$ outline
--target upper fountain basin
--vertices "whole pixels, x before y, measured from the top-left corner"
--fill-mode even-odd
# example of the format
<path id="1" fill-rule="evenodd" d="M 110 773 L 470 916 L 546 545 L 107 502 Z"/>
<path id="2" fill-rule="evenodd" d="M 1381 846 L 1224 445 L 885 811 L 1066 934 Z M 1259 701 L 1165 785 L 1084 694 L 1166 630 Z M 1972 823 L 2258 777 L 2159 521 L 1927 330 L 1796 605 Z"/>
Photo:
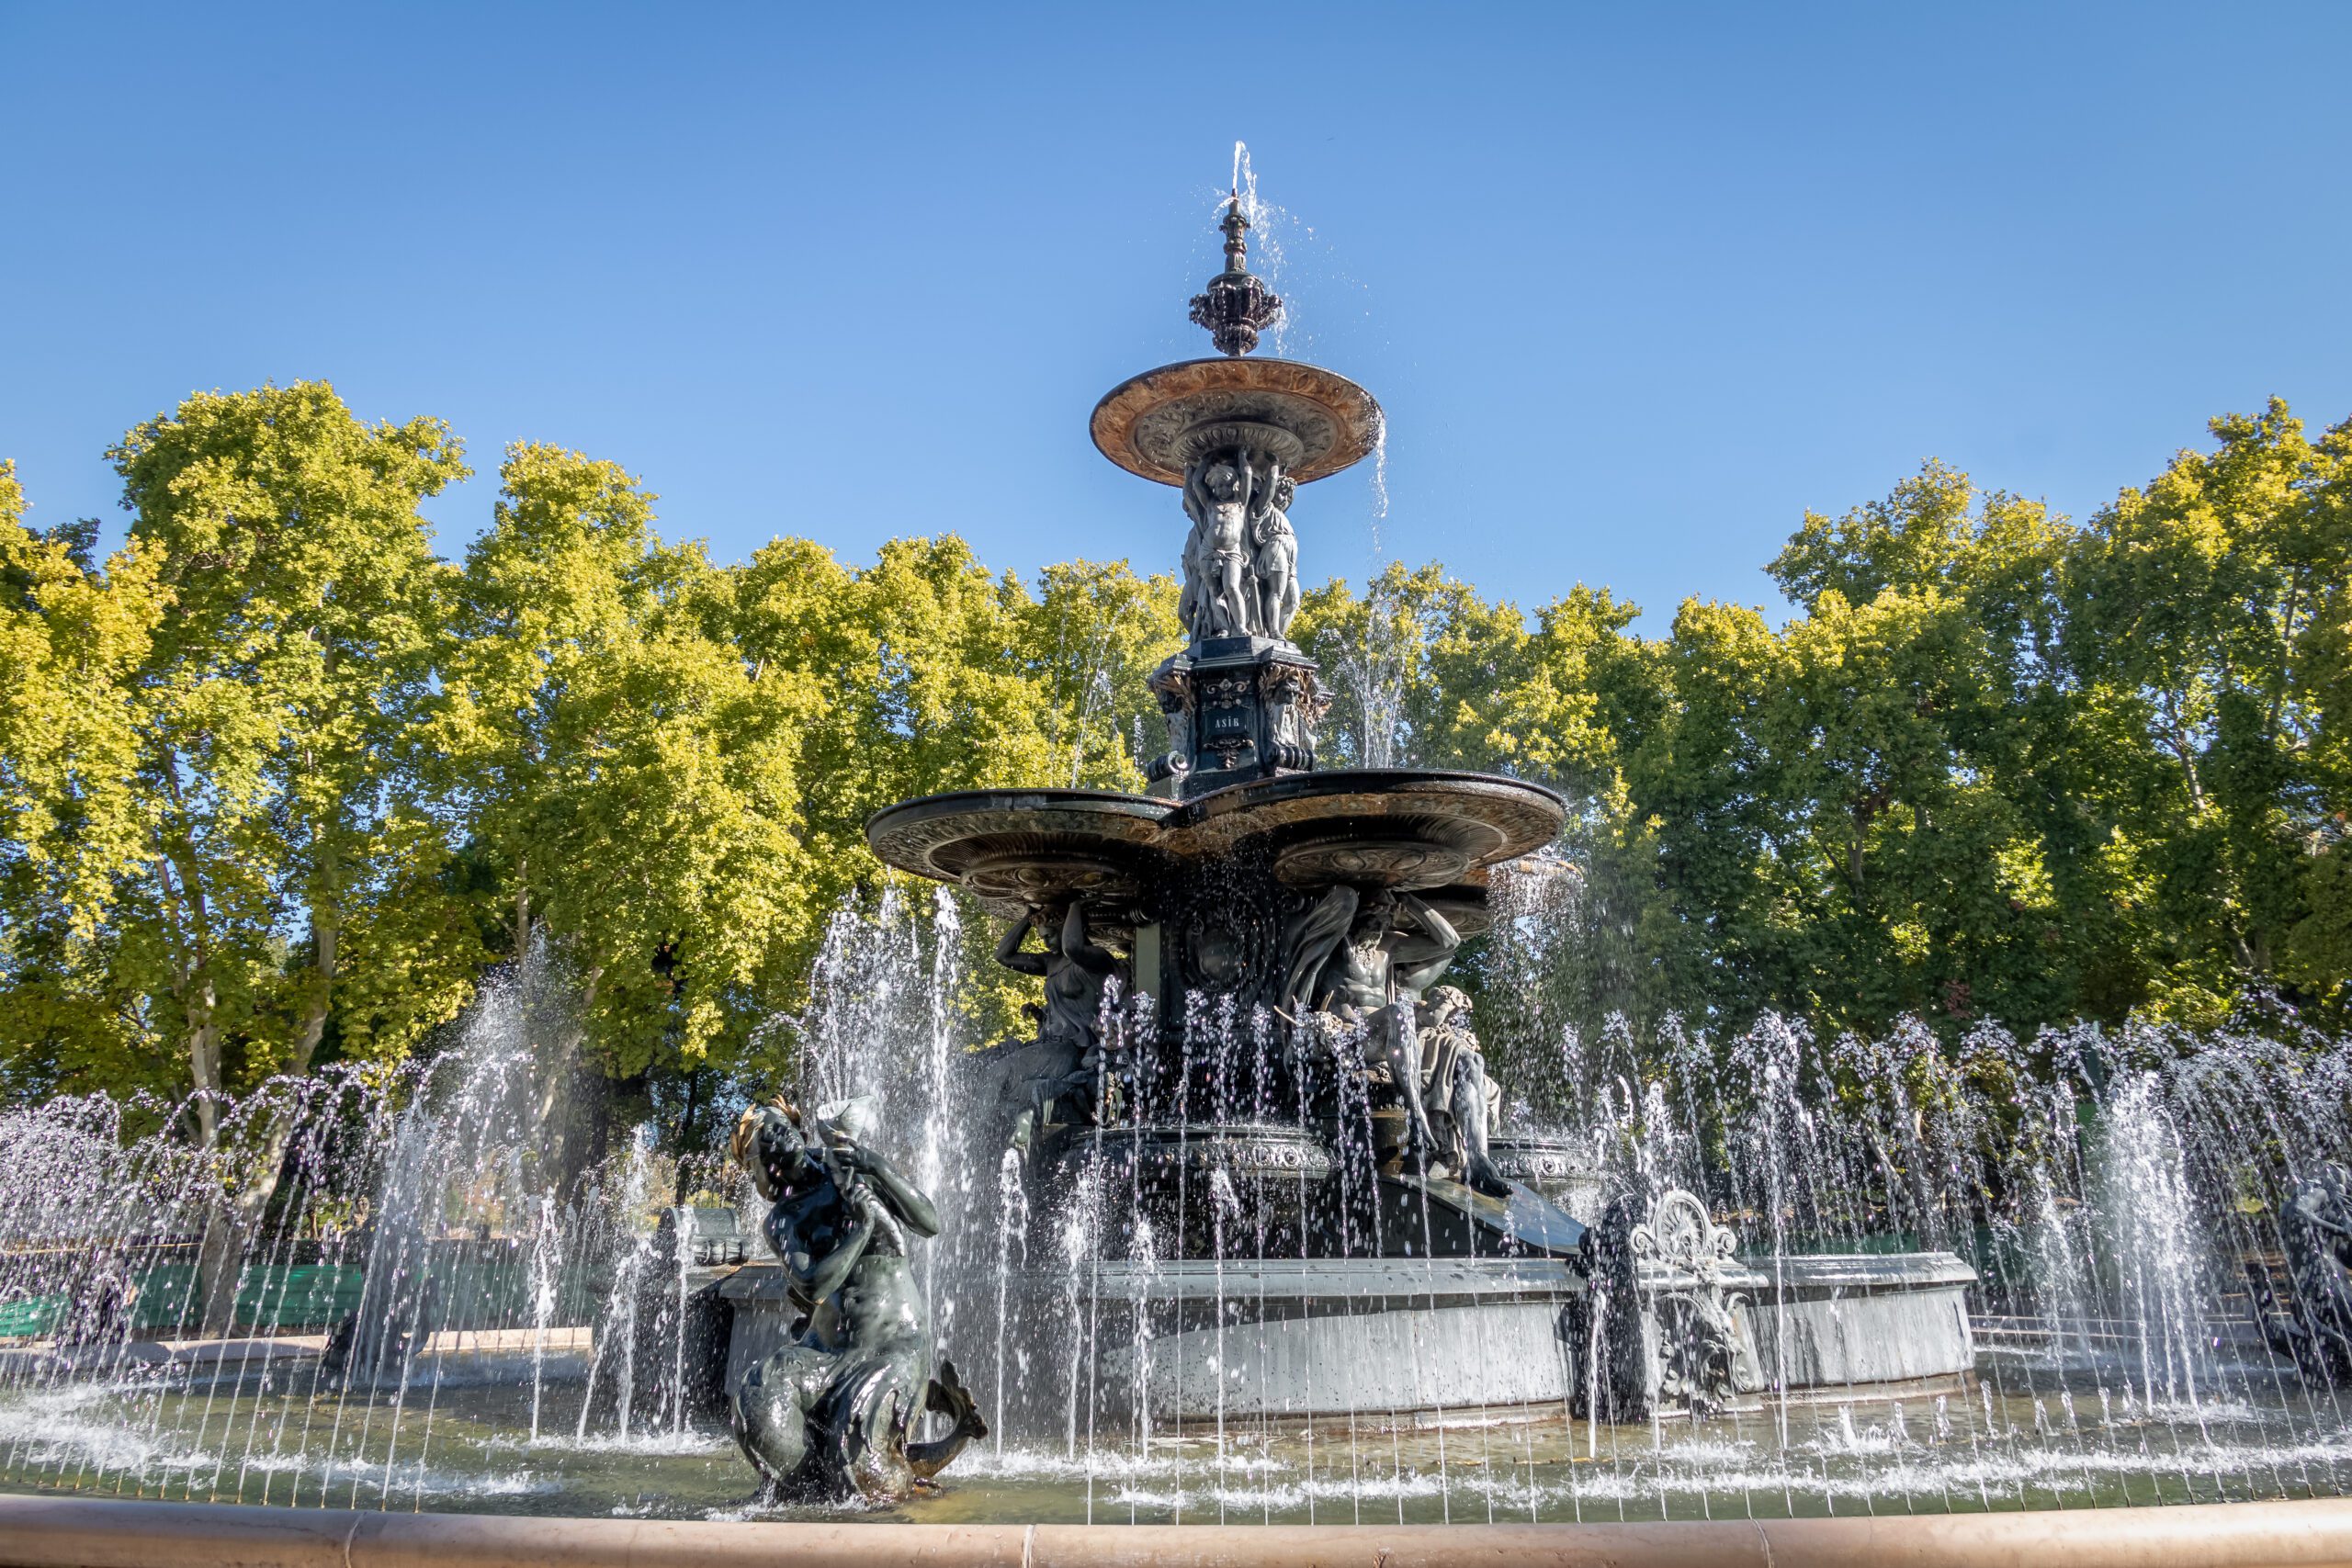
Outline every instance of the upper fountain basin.
<path id="1" fill-rule="evenodd" d="M 1487 868 L 1530 852 L 1556 838 L 1566 814 L 1562 797 L 1542 786 L 1497 775 L 1408 770 L 1352 770 L 1280 776 L 1238 784 L 1183 803 L 1099 791 L 1040 789 L 956 792 L 900 803 L 871 818 L 866 835 L 876 855 L 893 867 L 965 886 L 995 913 L 1015 913 L 1073 894 L 1114 904 L 1139 902 L 1170 862 L 1198 862 L 1246 853 L 1266 856 L 1280 881 L 1304 889 L 1344 883 L 1418 891 L 1460 888 L 1469 897 Z"/>
<path id="2" fill-rule="evenodd" d="M 1268 454 L 1297 482 L 1304 483 L 1340 471 L 1368 455 L 1379 442 L 1384 416 L 1370 393 L 1342 375 L 1297 361 L 1219 356 L 1180 362 L 1138 374 L 1104 395 L 1091 415 L 1091 429 L 1095 445 L 1112 461 L 1140 477 L 1179 486 L 1190 463 L 1212 451 L 1239 447 Z"/>

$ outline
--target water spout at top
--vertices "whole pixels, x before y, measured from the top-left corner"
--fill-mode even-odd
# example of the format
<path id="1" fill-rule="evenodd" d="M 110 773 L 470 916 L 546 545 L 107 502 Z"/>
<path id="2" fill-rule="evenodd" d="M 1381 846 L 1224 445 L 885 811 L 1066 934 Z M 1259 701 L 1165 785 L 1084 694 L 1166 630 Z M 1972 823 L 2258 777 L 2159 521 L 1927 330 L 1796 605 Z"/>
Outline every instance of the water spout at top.
<path id="1" fill-rule="evenodd" d="M 1238 175 L 1218 226 L 1224 233 L 1225 269 L 1190 301 L 1190 319 L 1208 330 L 1218 351 L 1233 358 L 1248 354 L 1257 346 L 1261 333 L 1283 319 L 1283 302 L 1262 280 L 1249 272 L 1247 233 L 1250 228 Z"/>

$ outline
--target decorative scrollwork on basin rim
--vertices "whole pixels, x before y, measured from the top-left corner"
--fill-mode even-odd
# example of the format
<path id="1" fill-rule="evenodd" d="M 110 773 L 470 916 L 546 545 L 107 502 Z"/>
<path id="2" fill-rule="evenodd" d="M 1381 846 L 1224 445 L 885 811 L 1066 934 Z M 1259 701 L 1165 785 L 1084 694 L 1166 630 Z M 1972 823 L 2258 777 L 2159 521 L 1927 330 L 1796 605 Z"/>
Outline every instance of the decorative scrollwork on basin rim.
<path id="1" fill-rule="evenodd" d="M 1662 1194 L 1652 1208 L 1647 1224 L 1634 1226 L 1629 1238 L 1634 1256 L 1686 1273 L 1706 1285 L 1715 1285 L 1736 1248 L 1737 1235 L 1728 1227 L 1716 1225 L 1702 1200 L 1687 1191 L 1676 1188 Z"/>
<path id="2" fill-rule="evenodd" d="M 1523 1180 L 1559 1180 L 1586 1172 L 1591 1168 L 1569 1147 L 1496 1138 L 1490 1142 L 1489 1155 L 1498 1170 L 1507 1177 Z"/>
<path id="3" fill-rule="evenodd" d="M 1329 1176 L 1335 1168 L 1329 1154 L 1314 1135 L 1302 1130 L 1209 1124 L 1184 1128 L 1144 1129 L 1131 1151 L 1145 1164 L 1167 1168 L 1180 1164 L 1191 1170 L 1207 1172 L 1220 1169 L 1236 1176 L 1294 1176 L 1317 1182 Z"/>

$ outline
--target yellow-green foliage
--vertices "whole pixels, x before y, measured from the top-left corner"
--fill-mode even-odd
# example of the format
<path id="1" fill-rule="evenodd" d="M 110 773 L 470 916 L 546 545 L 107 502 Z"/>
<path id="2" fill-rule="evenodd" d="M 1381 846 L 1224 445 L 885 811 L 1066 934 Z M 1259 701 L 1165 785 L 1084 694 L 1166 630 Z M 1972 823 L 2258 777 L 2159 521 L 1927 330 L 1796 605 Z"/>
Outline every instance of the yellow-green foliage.
<path id="1" fill-rule="evenodd" d="M 1005 784 L 1138 789 L 1135 739 L 1163 743 L 1144 675 L 1182 640 L 1171 579 L 1086 561 L 1046 568 L 1033 582 L 989 570 L 953 535 L 896 539 L 862 567 L 786 536 L 730 566 L 659 530 L 653 497 L 620 465 L 548 446 L 509 448 L 491 523 L 457 563 L 437 558 L 419 504 L 467 472 L 460 445 L 438 421 L 368 424 L 320 383 L 197 397 L 131 432 L 113 453 L 134 519 L 123 551 L 94 562 L 95 525 L 32 531 L 13 470 L 0 464 L 0 1078 L 17 1087 L 227 1088 L 332 1057 L 397 1060 L 462 1008 L 487 966 L 544 940 L 576 978 L 582 1059 L 613 1075 L 773 1071 L 828 911 L 887 875 L 864 847 L 865 819 L 898 798 Z M 1333 699 L 1324 760 L 1510 771 L 1569 794 L 1585 930 L 1557 963 L 1560 1010 L 1739 1022 L 1765 1007 L 1872 1029 L 1909 1011 L 1949 1024 L 2216 1013 L 2255 985 L 2341 1012 L 2352 967 L 2352 428 L 2312 438 L 2276 403 L 2075 526 L 1931 462 L 1877 503 L 1803 522 L 1769 570 L 1796 611 L 1781 626 L 1742 606 L 1687 602 L 1660 637 L 1632 635 L 1633 606 L 1585 586 L 1540 607 L 1487 599 L 1433 565 L 1310 592 L 1296 626 Z M 1023 981 L 984 971 L 983 1016 L 1007 1017 Z M 970 920 L 975 960 L 994 934 Z"/>

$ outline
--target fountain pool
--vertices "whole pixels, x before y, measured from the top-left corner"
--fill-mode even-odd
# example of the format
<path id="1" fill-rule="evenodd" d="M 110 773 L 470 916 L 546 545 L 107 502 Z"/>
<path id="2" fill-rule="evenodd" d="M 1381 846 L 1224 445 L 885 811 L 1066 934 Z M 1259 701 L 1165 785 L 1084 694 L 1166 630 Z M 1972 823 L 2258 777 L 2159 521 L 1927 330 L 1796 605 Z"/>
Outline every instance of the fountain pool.
<path id="1" fill-rule="evenodd" d="M 798 1028 L 797 1107 L 754 1112 L 735 1156 L 663 1155 L 650 1127 L 584 1167 L 550 1151 L 549 956 L 489 984 L 449 1052 L 399 1075 L 346 1069 L 267 1085 L 221 1111 L 218 1148 L 189 1146 L 183 1107 L 78 1100 L 0 1111 L 0 1489 L 175 1502 L 672 1518 L 1361 1525 L 1870 1517 L 2342 1497 L 2352 1476 L 2352 1043 L 2281 1021 L 2200 1033 L 2158 1028 L 1820 1040 L 1792 1021 L 1585 1039 L 1521 1006 L 1577 897 L 1575 869 L 1551 854 L 1566 803 L 1526 780 L 1403 768 L 1317 771 L 1318 670 L 1286 636 L 1296 606 L 1298 491 L 1377 449 L 1385 423 L 1369 393 L 1330 370 L 1248 355 L 1283 308 L 1250 270 L 1239 197 L 1224 218 L 1227 265 L 1192 306 L 1222 354 L 1132 377 L 1094 411 L 1104 455 L 1183 497 L 1186 643 L 1151 678 L 1169 731 L 1143 795 L 1050 789 L 968 792 L 900 803 L 868 826 L 878 861 L 910 874 L 835 915 Z M 929 1487 L 854 1505 L 765 1493 L 730 1433 L 752 1389 L 807 1375 L 808 1431 L 848 1449 L 921 1442 L 928 1418 L 899 1403 L 840 1414 L 875 1364 L 852 1310 L 888 1280 L 906 1398 L 952 1359 L 989 1428 Z M 965 921 L 1002 917 L 998 962 L 1045 982 L 1033 1033 L 993 1043 L 966 1037 Z M 1487 1001 L 1442 982 L 1483 937 Z"/>

